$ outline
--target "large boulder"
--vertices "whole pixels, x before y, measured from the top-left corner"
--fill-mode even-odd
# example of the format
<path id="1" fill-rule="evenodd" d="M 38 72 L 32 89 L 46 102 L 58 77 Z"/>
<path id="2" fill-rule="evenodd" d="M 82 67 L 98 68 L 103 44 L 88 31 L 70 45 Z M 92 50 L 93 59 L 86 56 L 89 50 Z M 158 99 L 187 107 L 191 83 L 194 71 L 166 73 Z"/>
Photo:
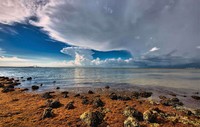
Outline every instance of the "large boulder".
<path id="1" fill-rule="evenodd" d="M 105 114 L 102 113 L 98 111 L 93 112 L 89 111 L 85 112 L 80 116 L 80 118 L 85 124 L 86 124 L 91 127 L 96 127 L 102 123 L 104 118 Z"/>
<path id="2" fill-rule="evenodd" d="M 133 117 L 128 117 L 124 122 L 124 127 L 140 127 L 139 122 L 137 121 L 138 120 Z"/>
<path id="3" fill-rule="evenodd" d="M 148 110 L 144 112 L 143 115 L 143 119 L 149 122 L 155 122 L 156 120 L 157 115 L 156 112 L 150 111 L 152 110 Z"/>
<path id="4" fill-rule="evenodd" d="M 141 112 L 138 111 L 134 108 L 129 106 L 125 108 L 123 112 L 123 115 L 127 117 L 134 117 L 139 120 L 143 120 L 143 116 Z"/>

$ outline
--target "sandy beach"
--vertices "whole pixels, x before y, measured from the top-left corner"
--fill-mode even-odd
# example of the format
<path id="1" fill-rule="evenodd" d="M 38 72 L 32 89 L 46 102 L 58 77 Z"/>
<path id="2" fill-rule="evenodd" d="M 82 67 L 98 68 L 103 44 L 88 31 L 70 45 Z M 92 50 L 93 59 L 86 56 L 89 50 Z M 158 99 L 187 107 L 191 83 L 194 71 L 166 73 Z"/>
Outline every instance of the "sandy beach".
<path id="1" fill-rule="evenodd" d="M 146 99 L 154 94 L 150 91 L 119 91 L 113 90 L 108 86 L 94 90 L 91 90 L 80 93 L 65 91 L 59 92 L 54 90 L 47 92 L 40 93 L 34 92 L 25 92 L 28 90 L 25 88 L 15 88 L 16 84 L 17 85 L 21 83 L 17 80 L 6 77 L 1 77 L 0 80 L 1 89 L 0 96 L 0 126 L 5 127 L 42 127 L 51 127 L 53 126 L 58 127 L 62 127 L 66 126 L 73 127 L 79 126 L 82 127 L 86 126 L 97 127 L 95 126 L 104 127 L 140 126 L 144 127 L 157 126 L 163 126 L 167 127 L 172 126 L 182 127 L 195 126 L 200 126 L 200 112 L 198 109 L 194 110 L 185 108 L 178 98 L 174 97 L 170 98 L 166 98 L 165 96 L 160 96 L 160 102 L 155 101 Z M 34 90 L 37 91 L 38 87 L 32 85 L 32 89 L 36 89 Z M 199 101 L 197 95 L 194 101 Z"/>

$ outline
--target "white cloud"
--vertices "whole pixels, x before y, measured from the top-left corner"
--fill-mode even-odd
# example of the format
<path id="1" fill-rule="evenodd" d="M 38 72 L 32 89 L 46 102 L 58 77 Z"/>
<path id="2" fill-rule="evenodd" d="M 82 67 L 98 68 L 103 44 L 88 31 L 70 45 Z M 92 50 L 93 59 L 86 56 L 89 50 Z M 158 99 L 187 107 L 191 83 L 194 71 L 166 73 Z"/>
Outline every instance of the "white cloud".
<path id="1" fill-rule="evenodd" d="M 39 22 L 30 21 L 30 23 L 37 26 L 41 26 L 44 30 L 48 32 L 51 37 L 69 44 L 77 46 L 86 46 L 92 49 L 101 50 L 125 49 L 131 52 L 133 56 L 139 58 L 155 45 L 163 50 L 160 50 L 155 47 L 151 49 L 149 54 L 156 51 L 156 57 L 161 56 L 158 58 L 165 56 L 169 60 L 171 59 L 172 55 L 166 55 L 174 51 L 173 56 L 178 56 L 182 58 L 191 58 L 200 59 L 199 54 L 195 47 L 199 45 L 200 35 L 200 27 L 199 17 L 200 9 L 199 7 L 200 1 L 196 0 L 162 0 L 164 1 L 156 0 L 125 0 L 121 1 L 107 0 L 75 0 L 29 0 L 5 0 L 0 3 L 0 22 L 10 24 L 14 22 L 22 22 L 31 16 L 36 16 L 39 18 Z M 74 64 L 85 64 L 92 60 L 86 54 L 76 53 L 72 56 L 75 58 Z M 103 62 L 100 60 L 96 60 L 98 63 Z"/>
<path id="2" fill-rule="evenodd" d="M 17 57 L 7 57 L 1 56 L 0 58 L 0 62 L 24 62 L 29 60 L 19 58 Z"/>
<path id="3" fill-rule="evenodd" d="M 160 48 L 154 47 L 150 50 L 148 51 L 152 52 L 160 50 Z"/>

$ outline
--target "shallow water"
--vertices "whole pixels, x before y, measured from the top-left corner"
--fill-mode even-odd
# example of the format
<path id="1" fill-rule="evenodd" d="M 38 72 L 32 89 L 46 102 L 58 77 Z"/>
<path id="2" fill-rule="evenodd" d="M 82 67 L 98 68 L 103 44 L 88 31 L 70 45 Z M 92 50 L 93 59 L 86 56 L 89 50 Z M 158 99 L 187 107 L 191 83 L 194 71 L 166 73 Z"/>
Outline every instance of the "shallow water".
<path id="1" fill-rule="evenodd" d="M 144 69 L 122 68 L 0 68 L 0 76 L 4 76 L 13 77 L 21 80 L 21 85 L 16 87 L 31 88 L 32 85 L 37 85 L 44 84 L 39 90 L 33 92 L 41 92 L 55 90 L 56 87 L 61 87 L 60 91 L 68 89 L 67 90 L 75 92 L 82 92 L 90 89 L 95 90 L 95 88 L 102 88 L 107 85 L 111 86 L 112 90 L 116 91 L 122 91 L 126 90 L 127 91 L 144 90 L 153 92 L 153 96 L 147 99 L 159 100 L 158 96 L 163 95 L 169 97 L 174 97 L 169 94 L 173 93 L 176 94 L 179 99 L 183 102 L 186 107 L 191 108 L 198 108 L 200 104 L 200 101 L 195 100 L 191 98 L 191 95 L 196 95 L 195 92 L 200 92 L 200 69 Z M 31 81 L 27 81 L 26 78 L 31 77 L 34 79 Z"/>
<path id="2" fill-rule="evenodd" d="M 58 86 L 61 88 L 76 87 L 99 87 L 107 85 L 111 85 L 113 87 L 119 87 L 124 88 L 137 85 L 142 86 L 140 85 L 149 86 L 162 86 L 172 88 L 177 88 L 181 89 L 183 88 L 187 89 L 191 89 L 199 91 L 200 89 L 200 69 L 143 69 L 121 68 L 0 68 L 0 76 L 19 77 L 17 78 L 24 77 L 25 80 L 28 77 L 33 77 L 33 81 L 28 81 L 22 82 L 21 87 L 29 87 L 34 84 L 38 85 L 39 84 L 43 84 L 43 86 L 40 90 L 52 89 Z M 54 80 L 57 83 L 53 83 Z"/>

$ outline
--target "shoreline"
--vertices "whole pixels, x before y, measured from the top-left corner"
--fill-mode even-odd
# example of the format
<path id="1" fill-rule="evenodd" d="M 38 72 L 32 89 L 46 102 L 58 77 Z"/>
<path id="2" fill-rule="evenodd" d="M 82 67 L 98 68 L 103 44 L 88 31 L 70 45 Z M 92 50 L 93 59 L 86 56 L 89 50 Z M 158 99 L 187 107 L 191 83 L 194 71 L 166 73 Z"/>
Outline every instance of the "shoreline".
<path id="1" fill-rule="evenodd" d="M 21 126 L 19 127 L 38 126 L 84 126 L 100 126 L 105 127 L 108 125 L 111 127 L 120 127 L 125 125 L 146 126 L 178 126 L 182 127 L 195 126 L 200 126 L 200 110 L 189 109 L 185 108 L 181 101 L 174 95 L 169 98 L 168 96 L 159 96 L 160 101 L 151 100 L 150 98 L 155 94 L 151 90 L 131 91 L 126 90 L 120 91 L 113 89 L 108 86 L 104 88 L 93 88 L 89 90 L 78 93 L 74 90 L 65 91 L 60 91 L 52 90 L 55 92 L 44 92 L 40 93 L 34 92 L 26 92 L 27 89 L 23 88 L 14 88 L 21 83 L 17 80 L 6 77 L 0 77 L 0 86 L 1 84 L 0 93 L 0 126 L 4 127 Z M 197 93 L 197 97 L 199 97 Z"/>

